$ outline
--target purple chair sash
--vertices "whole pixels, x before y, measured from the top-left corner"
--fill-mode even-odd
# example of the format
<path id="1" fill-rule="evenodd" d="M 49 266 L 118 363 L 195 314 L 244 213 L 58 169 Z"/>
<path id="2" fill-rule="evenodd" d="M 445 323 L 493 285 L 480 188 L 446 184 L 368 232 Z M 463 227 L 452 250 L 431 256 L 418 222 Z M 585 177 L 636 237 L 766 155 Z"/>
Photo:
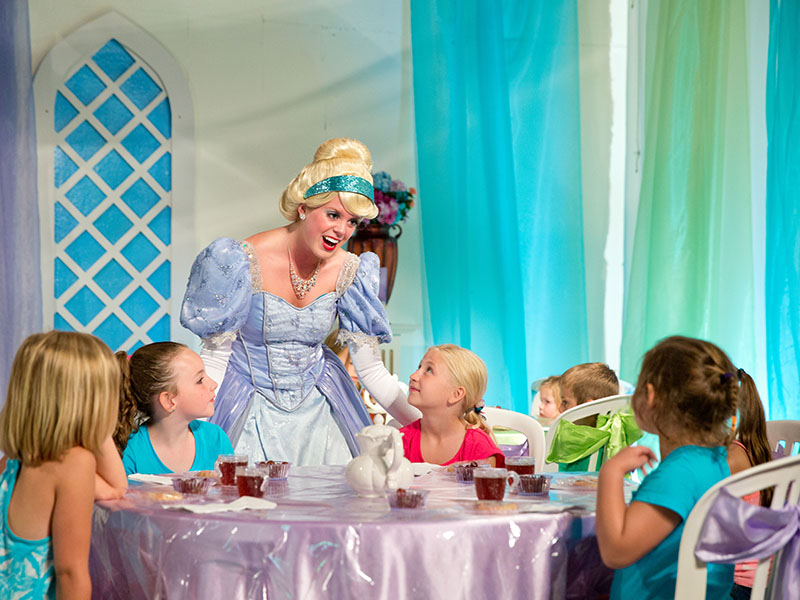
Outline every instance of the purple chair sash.
<path id="1" fill-rule="evenodd" d="M 784 548 L 784 554 L 774 581 L 781 586 L 781 598 L 791 598 L 800 588 L 800 505 L 787 506 L 780 509 L 772 509 L 749 504 L 722 488 L 706 518 L 695 552 L 696 558 L 707 563 L 734 563 L 765 558 Z"/>

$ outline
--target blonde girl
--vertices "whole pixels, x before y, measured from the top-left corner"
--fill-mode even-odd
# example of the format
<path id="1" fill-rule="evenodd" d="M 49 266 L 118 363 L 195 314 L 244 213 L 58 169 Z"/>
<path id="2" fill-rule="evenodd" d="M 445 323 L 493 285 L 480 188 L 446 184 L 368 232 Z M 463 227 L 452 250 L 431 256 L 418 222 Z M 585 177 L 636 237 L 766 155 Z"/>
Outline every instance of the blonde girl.
<path id="1" fill-rule="evenodd" d="M 555 420 L 560 413 L 560 407 L 562 402 L 560 390 L 560 376 L 551 376 L 546 379 L 540 384 L 539 391 L 540 401 L 538 413 L 539 419 L 542 423 L 548 424 Z"/>
<path id="2" fill-rule="evenodd" d="M 120 381 L 120 373 L 111 351 L 103 342 L 91 335 L 73 332 L 51 331 L 30 336 L 21 344 L 12 366 L 5 405 L 0 413 L 0 449 L 6 456 L 0 481 L 0 501 L 3 512 L 0 528 L 0 550 L 4 573 L 0 581 L 0 598 L 89 598 L 92 592 L 88 566 L 92 509 L 96 490 L 105 497 L 119 496 L 126 488 L 125 476 L 111 437 L 116 420 Z"/>
<path id="3" fill-rule="evenodd" d="M 731 422 L 736 410 L 740 392 L 736 369 L 725 353 L 714 344 L 693 338 L 674 336 L 661 341 L 645 355 L 632 401 L 639 428 L 659 436 L 661 463 L 646 476 L 627 507 L 625 503 L 622 480 L 627 472 L 650 465 L 655 458 L 653 451 L 644 446 L 628 447 L 604 464 L 599 476 L 596 528 L 601 555 L 606 565 L 617 570 L 612 585 L 611 598 L 674 598 L 678 551 L 684 522 L 700 497 L 712 486 L 729 475 L 726 447 L 731 437 Z M 706 598 L 722 598 L 729 596 L 733 581 L 733 565 L 709 564 Z"/>
<path id="4" fill-rule="evenodd" d="M 120 401 L 120 420 L 114 438 L 121 452 L 126 473 L 152 474 L 213 469 L 218 454 L 232 454 L 233 450 L 227 435 L 216 425 L 199 419 L 213 416 L 216 384 L 206 373 L 203 362 L 199 356 L 183 344 L 172 342 L 157 342 L 140 347 L 129 358 L 123 353 L 116 353 L 123 375 L 123 390 Z"/>
<path id="5" fill-rule="evenodd" d="M 406 457 L 411 461 L 445 465 L 457 462 L 487 459 L 494 466 L 504 466 L 504 456 L 496 444 L 491 431 L 480 415 L 488 379 L 486 367 L 482 360 L 471 351 L 451 344 L 432 347 L 426 352 L 416 372 L 410 376 L 408 402 L 422 412 L 422 418 L 401 429 Z"/>

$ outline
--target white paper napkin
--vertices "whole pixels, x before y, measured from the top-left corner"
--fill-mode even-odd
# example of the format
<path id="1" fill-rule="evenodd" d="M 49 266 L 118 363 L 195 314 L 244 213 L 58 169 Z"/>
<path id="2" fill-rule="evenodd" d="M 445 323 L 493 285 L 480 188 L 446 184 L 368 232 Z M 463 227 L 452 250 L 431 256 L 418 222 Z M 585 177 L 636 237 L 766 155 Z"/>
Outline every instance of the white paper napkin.
<path id="1" fill-rule="evenodd" d="M 197 504 L 180 503 L 162 504 L 163 508 L 170 509 L 180 509 L 189 511 L 194 513 L 203 514 L 218 512 L 233 512 L 245 510 L 263 510 L 276 508 L 277 504 L 267 499 L 245 496 L 228 503 L 219 503 Z"/>
<path id="2" fill-rule="evenodd" d="M 132 474 L 128 476 L 129 480 L 146 483 L 153 483 L 155 484 L 172 486 L 172 478 L 168 476 L 155 475 L 145 474 Z"/>

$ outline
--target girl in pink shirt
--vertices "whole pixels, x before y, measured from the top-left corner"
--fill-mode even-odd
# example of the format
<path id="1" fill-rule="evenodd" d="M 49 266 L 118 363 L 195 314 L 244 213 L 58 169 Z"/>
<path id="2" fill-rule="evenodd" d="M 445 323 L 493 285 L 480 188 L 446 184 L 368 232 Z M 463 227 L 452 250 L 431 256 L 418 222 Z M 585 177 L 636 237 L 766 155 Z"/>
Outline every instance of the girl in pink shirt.
<path id="1" fill-rule="evenodd" d="M 431 347 L 426 353 L 417 371 L 410 376 L 408 402 L 421 411 L 423 418 L 400 429 L 403 439 L 405 455 L 411 462 L 424 462 L 442 465 L 465 461 L 485 460 L 493 466 L 504 467 L 504 456 L 494 441 L 493 434 L 480 415 L 488 378 L 486 367 L 482 360 L 471 351 L 452 344 Z"/>

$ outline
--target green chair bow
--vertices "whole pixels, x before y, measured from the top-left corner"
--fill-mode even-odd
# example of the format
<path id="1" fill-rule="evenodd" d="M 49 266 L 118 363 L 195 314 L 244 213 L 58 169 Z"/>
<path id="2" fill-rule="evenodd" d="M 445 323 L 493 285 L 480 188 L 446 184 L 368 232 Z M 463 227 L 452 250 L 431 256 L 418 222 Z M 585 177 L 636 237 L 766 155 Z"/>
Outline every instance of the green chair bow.
<path id="1" fill-rule="evenodd" d="M 596 427 L 581 425 L 576 424 L 564 419 L 559 420 L 547 458 L 547 462 L 560 463 L 573 463 L 590 456 L 601 448 L 605 448 L 603 460 L 610 458 L 628 446 L 642 437 L 642 432 L 636 424 L 631 407 L 623 411 L 618 411 L 610 415 L 598 415 Z"/>

